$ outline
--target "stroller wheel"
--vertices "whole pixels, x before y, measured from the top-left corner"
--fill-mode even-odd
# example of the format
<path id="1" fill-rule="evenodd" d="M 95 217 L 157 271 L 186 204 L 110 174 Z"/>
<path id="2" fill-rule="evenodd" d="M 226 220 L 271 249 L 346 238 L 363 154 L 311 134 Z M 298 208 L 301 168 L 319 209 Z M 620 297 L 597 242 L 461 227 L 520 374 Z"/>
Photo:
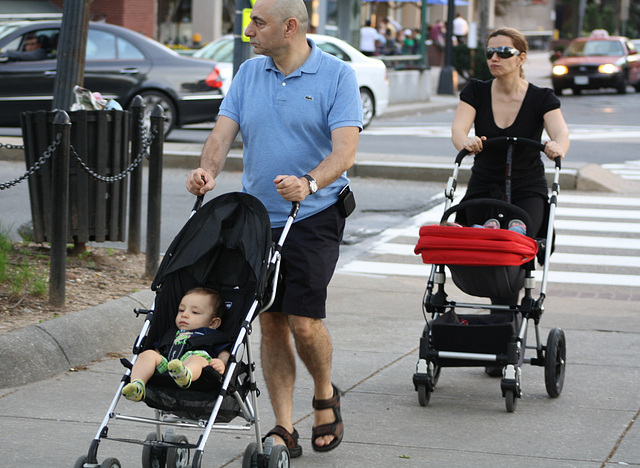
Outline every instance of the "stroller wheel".
<path id="1" fill-rule="evenodd" d="M 87 456 L 85 455 L 81 455 L 77 460 L 74 465 L 74 468 L 83 468 L 85 463 L 87 462 Z"/>
<path id="2" fill-rule="evenodd" d="M 245 450 L 242 463 L 242 468 L 257 468 L 257 456 L 258 448 L 257 443 L 254 442 L 249 444 Z"/>
<path id="3" fill-rule="evenodd" d="M 553 328 L 549 334 L 545 354 L 545 384 L 548 395 L 552 398 L 558 397 L 562 391 L 564 379 L 566 359 L 566 344 L 565 335 L 562 329 L 558 328 Z"/>
<path id="4" fill-rule="evenodd" d="M 426 407 L 428 404 L 430 400 L 430 395 L 431 393 L 427 387 L 427 385 L 418 385 L 417 387 L 418 395 L 418 399 L 420 406 Z"/>
<path id="5" fill-rule="evenodd" d="M 152 442 L 150 443 L 144 445 L 142 451 L 142 468 L 164 468 L 166 464 L 166 459 L 167 451 L 152 444 L 153 441 L 157 441 L 158 440 L 156 432 L 151 432 L 146 436 L 145 442 Z"/>
<path id="6" fill-rule="evenodd" d="M 103 468 L 121 468 L 121 466 L 120 461 L 115 458 L 111 457 L 106 459 L 101 463 L 100 467 Z"/>
<path id="7" fill-rule="evenodd" d="M 167 449 L 166 460 L 167 468 L 187 468 L 189 465 L 190 453 L 189 448 L 185 447 L 185 448 L 172 447 Z M 182 435 L 170 435 L 165 438 L 167 442 L 182 444 L 188 444 L 188 440 L 186 436 Z"/>
<path id="8" fill-rule="evenodd" d="M 289 453 L 288 449 L 283 445 L 274 445 L 269 455 L 268 468 L 289 468 L 290 464 Z"/>
<path id="9" fill-rule="evenodd" d="M 505 393 L 505 403 L 507 412 L 511 413 L 515 411 L 517 400 L 514 390 L 506 390 Z"/>

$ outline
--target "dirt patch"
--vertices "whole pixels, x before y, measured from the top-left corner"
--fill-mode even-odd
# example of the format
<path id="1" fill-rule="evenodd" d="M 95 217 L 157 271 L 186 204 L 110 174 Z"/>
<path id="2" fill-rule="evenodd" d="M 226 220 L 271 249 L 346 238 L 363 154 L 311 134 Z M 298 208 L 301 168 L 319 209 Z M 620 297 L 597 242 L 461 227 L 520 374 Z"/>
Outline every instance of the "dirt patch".
<path id="1" fill-rule="evenodd" d="M 132 254 L 116 249 L 88 247 L 86 252 L 79 255 L 73 255 L 68 251 L 66 267 L 65 302 L 62 307 L 54 307 L 49 302 L 49 274 L 50 250 L 47 245 L 15 243 L 9 252 L 6 263 L 7 278 L 0 283 L 0 335 L 5 333 L 104 303 L 138 291 L 149 290 L 152 280 L 145 277 L 145 254 Z M 26 275 L 29 279 L 25 285 L 18 287 L 12 287 L 11 280 L 27 268 Z"/>

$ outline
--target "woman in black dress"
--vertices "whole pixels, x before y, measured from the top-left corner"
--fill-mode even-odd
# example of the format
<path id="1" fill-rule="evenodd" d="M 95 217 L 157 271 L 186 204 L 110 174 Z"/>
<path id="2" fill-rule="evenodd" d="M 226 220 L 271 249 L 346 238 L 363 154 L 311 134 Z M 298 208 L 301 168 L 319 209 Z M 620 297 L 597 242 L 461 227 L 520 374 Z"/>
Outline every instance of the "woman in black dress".
<path id="1" fill-rule="evenodd" d="M 505 184 L 506 149 L 492 146 L 490 150 L 483 151 L 483 142 L 487 139 L 504 136 L 521 137 L 541 141 L 543 128 L 551 139 L 545 142 L 545 154 L 551 159 L 565 156 L 569 149 L 569 132 L 560 109 L 560 102 L 551 89 L 538 87 L 525 80 L 522 68 L 525 61 L 528 48 L 526 39 L 518 30 L 511 28 L 500 28 L 489 34 L 486 52 L 488 64 L 494 79 L 487 81 L 471 80 L 460 93 L 460 99 L 452 125 L 452 141 L 457 150 L 465 149 L 475 155 L 472 173 L 464 199 L 487 198 L 504 198 Z M 530 147 L 516 147 L 513 154 L 511 181 L 511 202 L 526 211 L 532 218 L 532 226 L 526 226 L 528 233 L 536 236 L 542 227 L 548 195 L 544 166 L 538 151 Z M 473 208 L 466 211 L 466 220 L 462 219 L 465 225 L 483 224 L 490 215 L 485 209 Z M 475 135 L 470 135 L 471 125 L 475 126 Z"/>

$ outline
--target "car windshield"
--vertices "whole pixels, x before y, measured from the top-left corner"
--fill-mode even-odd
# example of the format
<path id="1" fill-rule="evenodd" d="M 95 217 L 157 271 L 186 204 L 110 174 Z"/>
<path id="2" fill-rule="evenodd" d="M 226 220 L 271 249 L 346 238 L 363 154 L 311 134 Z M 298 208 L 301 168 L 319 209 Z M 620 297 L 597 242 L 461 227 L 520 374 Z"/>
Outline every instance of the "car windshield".
<path id="1" fill-rule="evenodd" d="M 21 26 L 20 24 L 12 23 L 7 23 L 1 24 L 0 22 L 0 39 L 5 36 L 9 34 L 16 29 L 17 29 Z"/>
<path id="2" fill-rule="evenodd" d="M 217 42 L 212 43 L 195 52 L 192 57 L 210 59 L 220 63 L 233 63 L 234 39 L 224 39 Z"/>
<path id="3" fill-rule="evenodd" d="M 624 55 L 622 44 L 617 41 L 604 40 L 600 41 L 582 41 L 571 44 L 565 56 L 571 57 L 594 56 L 619 56 Z"/>

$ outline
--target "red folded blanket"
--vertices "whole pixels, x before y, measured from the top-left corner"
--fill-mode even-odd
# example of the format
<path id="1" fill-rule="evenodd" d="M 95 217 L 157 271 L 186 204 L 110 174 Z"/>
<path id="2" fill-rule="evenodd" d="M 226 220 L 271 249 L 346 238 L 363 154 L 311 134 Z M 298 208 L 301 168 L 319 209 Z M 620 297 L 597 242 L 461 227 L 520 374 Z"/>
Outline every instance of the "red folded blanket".
<path id="1" fill-rule="evenodd" d="M 509 230 L 450 226 L 431 225 L 421 227 L 419 232 L 420 238 L 414 250 L 417 255 L 421 254 L 424 263 L 435 264 L 467 265 L 478 266 L 521 265 L 530 261 L 534 258 L 538 250 L 537 242 L 531 238 Z"/>

